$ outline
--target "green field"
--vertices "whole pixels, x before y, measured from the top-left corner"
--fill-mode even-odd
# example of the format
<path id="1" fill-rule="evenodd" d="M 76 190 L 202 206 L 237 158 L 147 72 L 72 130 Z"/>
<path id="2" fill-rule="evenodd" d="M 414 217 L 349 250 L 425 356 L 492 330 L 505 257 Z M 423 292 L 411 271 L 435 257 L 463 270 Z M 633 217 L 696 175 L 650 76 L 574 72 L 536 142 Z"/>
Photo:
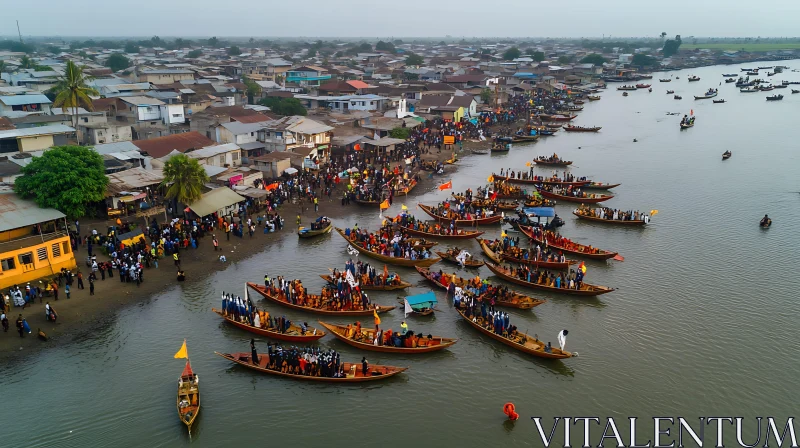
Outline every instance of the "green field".
<path id="1" fill-rule="evenodd" d="M 707 49 L 729 51 L 765 52 L 769 51 L 786 50 L 793 50 L 800 49 L 800 42 L 774 43 L 761 43 L 743 42 L 739 43 L 733 42 L 728 43 L 721 43 L 689 44 L 685 43 L 681 45 L 680 49 Z"/>

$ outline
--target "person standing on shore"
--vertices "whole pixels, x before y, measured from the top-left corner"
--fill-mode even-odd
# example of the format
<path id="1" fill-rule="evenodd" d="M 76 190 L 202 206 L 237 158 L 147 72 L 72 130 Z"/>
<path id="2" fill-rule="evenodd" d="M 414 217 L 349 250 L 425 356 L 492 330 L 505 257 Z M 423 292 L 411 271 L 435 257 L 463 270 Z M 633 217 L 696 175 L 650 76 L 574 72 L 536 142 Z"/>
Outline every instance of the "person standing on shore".
<path id="1" fill-rule="evenodd" d="M 21 338 L 24 337 L 24 327 L 22 314 L 21 313 L 16 321 L 16 327 Z"/>
<path id="2" fill-rule="evenodd" d="M 176 267 L 180 268 L 180 262 L 179 255 L 176 251 L 173 255 L 173 257 L 174 263 Z"/>
<path id="3" fill-rule="evenodd" d="M 2 325 L 3 331 L 7 333 L 9 328 L 9 322 L 6 314 L 4 310 L 0 315 L 0 322 Z"/>
<path id="4" fill-rule="evenodd" d="M 90 296 L 96 295 L 95 294 L 95 286 L 93 278 L 90 276 L 89 280 L 90 292 Z"/>
<path id="5" fill-rule="evenodd" d="M 67 299 L 69 299 L 71 298 L 70 293 L 70 286 L 68 283 L 65 287 L 65 291 Z"/>
<path id="6" fill-rule="evenodd" d="M 212 241 L 213 243 L 214 251 L 217 251 L 219 248 L 219 243 L 215 235 L 212 235 L 213 239 Z"/>
<path id="7" fill-rule="evenodd" d="M 84 286 L 82 273 L 79 272 L 77 275 L 77 283 L 78 289 L 85 289 Z"/>

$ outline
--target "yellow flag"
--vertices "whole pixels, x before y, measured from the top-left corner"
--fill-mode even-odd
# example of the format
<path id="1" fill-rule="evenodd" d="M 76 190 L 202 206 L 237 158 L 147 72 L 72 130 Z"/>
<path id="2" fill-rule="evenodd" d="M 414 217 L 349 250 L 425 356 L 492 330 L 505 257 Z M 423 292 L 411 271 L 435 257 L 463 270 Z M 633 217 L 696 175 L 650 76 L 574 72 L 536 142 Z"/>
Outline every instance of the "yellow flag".
<path id="1" fill-rule="evenodd" d="M 380 210 L 387 209 L 390 207 L 388 199 L 386 200 L 384 200 L 380 205 Z"/>
<path id="2" fill-rule="evenodd" d="M 403 210 L 408 210 L 407 206 L 404 204 L 401 206 L 402 211 Z"/>
<path id="3" fill-rule="evenodd" d="M 178 359 L 179 358 L 187 358 L 188 360 L 188 352 L 186 342 L 186 340 L 184 340 L 183 344 L 179 351 L 174 355 L 174 358 Z"/>
<path id="4" fill-rule="evenodd" d="M 374 315 L 374 319 L 375 325 L 380 325 L 381 321 L 379 317 L 376 309 L 373 310 Z"/>
<path id="5" fill-rule="evenodd" d="M 501 234 L 501 237 L 505 237 L 508 236 L 506 232 L 505 231 L 504 229 Z"/>
<path id="6" fill-rule="evenodd" d="M 492 182 L 494 182 L 494 178 L 493 175 L 490 175 L 487 179 L 487 181 L 491 183 Z"/>
<path id="7" fill-rule="evenodd" d="M 530 167 L 532 165 L 531 162 L 526 162 L 526 167 Z"/>
<path id="8" fill-rule="evenodd" d="M 650 216 L 653 216 L 657 214 L 658 214 L 659 211 L 657 210 L 651 210 L 650 214 L 652 215 Z"/>

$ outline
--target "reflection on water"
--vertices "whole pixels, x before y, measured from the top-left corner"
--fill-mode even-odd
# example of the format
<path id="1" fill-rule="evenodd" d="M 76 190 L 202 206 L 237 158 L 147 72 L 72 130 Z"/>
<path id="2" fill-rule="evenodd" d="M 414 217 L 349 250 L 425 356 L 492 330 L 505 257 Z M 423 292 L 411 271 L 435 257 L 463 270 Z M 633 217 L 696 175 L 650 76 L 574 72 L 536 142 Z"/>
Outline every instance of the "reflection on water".
<path id="1" fill-rule="evenodd" d="M 342 359 L 411 367 L 409 371 L 388 381 L 336 387 L 275 378 L 233 366 L 212 352 L 246 351 L 251 335 L 224 323 L 210 309 L 219 305 L 221 291 L 243 294 L 245 281 L 260 282 L 265 273 L 301 279 L 313 293 L 325 284 L 318 276 L 350 259 L 340 235 L 302 241 L 291 234 L 255 255 L 195 283 L 182 284 L 96 323 L 72 343 L 0 367 L 4 405 L 4 445 L 34 447 L 135 446 L 188 446 L 190 441 L 175 412 L 176 380 L 184 364 L 172 356 L 186 337 L 193 366 L 201 378 L 202 409 L 190 444 L 209 447 L 270 442 L 318 445 L 322 436 L 336 447 L 345 441 L 378 441 L 387 447 L 448 445 L 458 435 L 466 446 L 526 445 L 538 437 L 530 415 L 609 415 L 615 417 L 665 415 L 751 415 L 768 410 L 770 414 L 789 415 L 795 406 L 787 391 L 800 387 L 793 368 L 798 355 L 797 282 L 790 270 L 800 262 L 796 247 L 800 221 L 796 180 L 800 174 L 793 133 L 798 97 L 768 104 L 760 94 L 740 94 L 730 85 L 719 87 L 726 104 L 673 100 L 656 84 L 653 93 L 638 91 L 624 98 L 612 88 L 602 93 L 603 101 L 587 103 L 575 124 L 604 126 L 599 134 L 563 134 L 529 145 L 516 145 L 508 154 L 476 155 L 463 160 L 453 181 L 455 192 L 479 186 L 493 170 L 523 168 L 534 156 L 554 154 L 576 162 L 570 171 L 604 182 L 621 182 L 608 206 L 625 209 L 661 211 L 646 229 L 624 229 L 579 222 L 570 215 L 574 205 L 557 205 L 557 212 L 568 222 L 560 231 L 576 241 L 621 252 L 625 262 L 587 262 L 587 281 L 619 289 L 613 293 L 589 300 L 527 291 L 548 301 L 531 311 L 507 310 L 517 327 L 550 342 L 562 328 L 569 329 L 568 349 L 580 353 L 578 358 L 555 362 L 531 358 L 478 334 L 457 317 L 443 291 L 436 290 L 440 310 L 434 318 L 408 317 L 410 328 L 460 340 L 450 350 L 422 356 L 361 352 L 328 336 L 319 345 L 342 352 Z M 682 77 L 668 86 L 689 99 L 730 68 L 710 67 L 691 71 L 705 80 L 689 86 Z M 357 213 L 335 224 L 375 229 L 380 223 L 379 210 L 352 207 Z M 434 188 L 418 197 L 398 199 L 386 215 L 396 214 L 404 202 L 418 217 L 417 203 L 434 203 L 450 195 Z M 392 268 L 413 285 L 408 294 L 432 289 L 412 268 Z M 315 324 L 316 316 L 260 302 L 274 314 Z M 466 271 L 443 264 L 434 268 L 503 283 L 486 269 Z M 680 132 L 677 117 L 666 112 L 688 113 L 691 108 L 698 118 L 696 127 Z M 403 292 L 371 292 L 371 298 L 382 305 L 395 305 Z M 501 406 L 512 400 L 522 418 L 517 423 L 506 423 Z M 399 309 L 383 317 L 382 328 L 398 328 L 403 316 Z M 763 232 L 756 224 L 768 212 L 775 225 Z M 476 256 L 481 251 L 476 242 L 458 243 Z M 735 155 L 723 164 L 719 156 L 728 148 Z M 780 79 L 800 80 L 798 73 L 784 73 Z M 327 318 L 333 323 L 348 324 L 352 318 Z M 486 237 L 499 237 L 499 228 L 489 228 Z"/>

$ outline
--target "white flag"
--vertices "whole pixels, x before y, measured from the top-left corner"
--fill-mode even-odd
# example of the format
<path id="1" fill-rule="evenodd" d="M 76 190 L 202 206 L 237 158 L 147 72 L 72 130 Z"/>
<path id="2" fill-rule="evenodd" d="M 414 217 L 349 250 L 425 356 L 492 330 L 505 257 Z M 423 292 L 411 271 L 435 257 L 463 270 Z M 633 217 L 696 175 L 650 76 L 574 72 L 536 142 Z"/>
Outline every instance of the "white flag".
<path id="1" fill-rule="evenodd" d="M 352 271 L 348 270 L 347 269 L 345 279 L 350 285 L 350 286 L 354 288 L 358 286 L 358 283 L 353 276 Z"/>
<path id="2" fill-rule="evenodd" d="M 455 289 L 454 295 L 459 301 L 462 300 L 463 300 L 463 289 L 460 287 L 456 286 Z"/>
<path id="3" fill-rule="evenodd" d="M 347 249 L 348 254 L 356 256 L 358 256 L 359 252 L 359 251 L 351 246 L 348 246 Z"/>
<path id="4" fill-rule="evenodd" d="M 568 332 L 568 330 L 564 329 L 557 336 L 561 351 L 562 350 L 563 351 L 565 347 L 566 339 Z"/>
<path id="5" fill-rule="evenodd" d="M 410 305 L 406 298 L 405 300 L 404 298 L 404 309 L 405 317 L 408 317 L 409 314 L 414 312 Z"/>
<path id="6" fill-rule="evenodd" d="M 462 267 L 463 266 L 464 266 L 466 259 L 471 255 L 466 250 L 462 250 L 456 257 L 456 259 Z"/>

